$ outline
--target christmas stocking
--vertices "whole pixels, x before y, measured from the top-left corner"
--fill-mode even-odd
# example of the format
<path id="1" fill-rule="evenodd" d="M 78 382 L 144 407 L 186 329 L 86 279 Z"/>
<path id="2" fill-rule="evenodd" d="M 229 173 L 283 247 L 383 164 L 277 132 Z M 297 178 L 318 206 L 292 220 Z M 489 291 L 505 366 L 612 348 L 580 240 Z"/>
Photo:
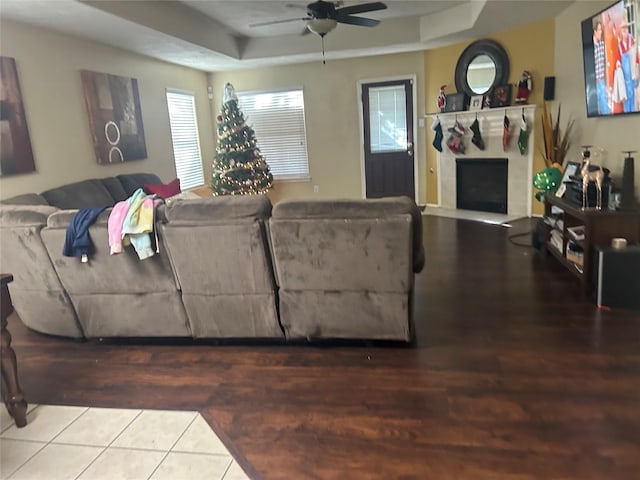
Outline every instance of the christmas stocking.
<path id="1" fill-rule="evenodd" d="M 465 146 L 462 138 L 465 132 L 465 128 L 457 121 L 456 121 L 453 127 L 449 129 L 450 135 L 447 141 L 447 145 L 450 151 L 455 154 L 459 153 L 464 155 L 465 151 Z"/>
<path id="2" fill-rule="evenodd" d="M 509 133 L 510 121 L 507 115 L 505 114 L 504 118 L 503 137 L 502 136 L 503 151 L 507 151 L 509 139 Z"/>
<path id="3" fill-rule="evenodd" d="M 525 154 L 527 148 L 528 138 L 528 131 L 526 119 L 523 113 L 521 120 L 519 137 L 517 142 L 520 153 L 523 155 Z"/>
<path id="4" fill-rule="evenodd" d="M 480 150 L 484 150 L 485 149 L 485 145 L 481 135 L 478 119 L 476 118 L 470 127 L 471 131 L 473 132 L 472 143 L 477 146 Z"/>
<path id="5" fill-rule="evenodd" d="M 441 124 L 439 118 L 436 117 L 431 127 L 431 128 L 435 133 L 435 137 L 433 141 L 433 146 L 437 151 L 442 152 L 442 147 L 443 133 Z"/>

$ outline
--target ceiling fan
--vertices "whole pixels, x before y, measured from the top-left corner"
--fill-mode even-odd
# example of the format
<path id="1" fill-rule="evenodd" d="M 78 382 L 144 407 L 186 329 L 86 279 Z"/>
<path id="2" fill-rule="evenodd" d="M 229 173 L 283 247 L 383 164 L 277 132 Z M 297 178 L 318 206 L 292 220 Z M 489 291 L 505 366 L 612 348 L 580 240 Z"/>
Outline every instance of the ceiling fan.
<path id="1" fill-rule="evenodd" d="M 372 2 L 338 8 L 343 2 L 333 2 L 322 0 L 318 0 L 306 5 L 307 17 L 299 18 L 294 18 L 258 23 L 249 26 L 256 27 L 282 23 L 302 20 L 306 22 L 306 26 L 303 34 L 311 32 L 323 37 L 337 26 L 338 23 L 360 26 L 372 27 L 380 24 L 379 20 L 356 16 L 353 14 L 358 14 L 386 9 L 387 7 L 383 2 Z M 288 7 L 299 8 L 301 5 L 289 4 Z"/>

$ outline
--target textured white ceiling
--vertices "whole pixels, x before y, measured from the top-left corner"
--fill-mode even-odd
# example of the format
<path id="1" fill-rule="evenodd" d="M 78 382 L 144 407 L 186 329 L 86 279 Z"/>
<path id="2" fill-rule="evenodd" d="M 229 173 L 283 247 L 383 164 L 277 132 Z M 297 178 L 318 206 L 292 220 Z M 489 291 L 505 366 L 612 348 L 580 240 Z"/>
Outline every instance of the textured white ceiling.
<path id="1" fill-rule="evenodd" d="M 298 34 L 304 29 L 305 25 L 303 21 L 279 24 L 270 26 L 250 27 L 251 24 L 288 19 L 301 19 L 307 16 L 306 5 L 311 2 L 302 0 L 279 1 L 273 0 L 247 0 L 229 1 L 183 0 L 182 3 L 228 26 L 240 34 L 249 37 L 261 37 L 291 34 Z M 381 20 L 405 17 L 414 17 L 432 14 L 465 2 L 465 0 L 432 0 L 428 1 L 412 0 L 386 0 L 387 9 L 357 15 L 363 17 Z M 369 0 L 352 0 L 338 2 L 338 8 L 342 7 L 369 3 Z M 346 25 L 341 28 L 364 28 Z"/>
<path id="2" fill-rule="evenodd" d="M 314 35 L 300 36 L 306 24 L 302 20 L 261 27 L 250 27 L 255 23 L 306 17 L 306 1 L 294 0 L 183 0 L 0 0 L 0 19 L 26 23 L 129 50 L 158 59 L 206 71 L 215 71 L 311 61 L 320 59 L 320 39 Z M 510 27 L 554 17 L 570 4 L 572 0 L 383 0 L 388 9 L 358 15 L 381 20 L 380 25 L 370 28 L 341 24 L 324 38 L 328 59 L 345 58 L 420 50 L 468 39 L 479 38 Z M 369 1 L 347 0 L 340 5 L 355 5 Z"/>

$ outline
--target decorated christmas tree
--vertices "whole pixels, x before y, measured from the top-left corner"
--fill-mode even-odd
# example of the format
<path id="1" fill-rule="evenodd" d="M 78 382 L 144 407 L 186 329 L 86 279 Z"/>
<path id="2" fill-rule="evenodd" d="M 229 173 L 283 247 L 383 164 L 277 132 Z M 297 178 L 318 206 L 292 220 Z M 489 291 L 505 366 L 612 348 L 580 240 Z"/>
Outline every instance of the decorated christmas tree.
<path id="1" fill-rule="evenodd" d="M 246 124 L 246 120 L 238 105 L 238 100 L 232 84 L 226 83 L 221 113 L 217 117 L 217 133 L 218 139 L 215 160 L 213 167 L 211 187 L 214 195 L 234 195 L 261 194 L 265 193 L 272 187 L 273 178 L 268 165 L 262 156 L 258 147 L 254 130 Z"/>

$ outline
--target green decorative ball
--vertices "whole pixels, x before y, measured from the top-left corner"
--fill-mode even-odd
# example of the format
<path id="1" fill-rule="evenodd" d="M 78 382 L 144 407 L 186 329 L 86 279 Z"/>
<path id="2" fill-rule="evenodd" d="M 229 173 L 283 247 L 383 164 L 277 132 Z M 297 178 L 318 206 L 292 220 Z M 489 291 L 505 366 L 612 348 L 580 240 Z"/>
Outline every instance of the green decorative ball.
<path id="1" fill-rule="evenodd" d="M 545 192 L 555 192 L 559 187 L 561 183 L 562 177 L 562 172 L 558 169 L 553 167 L 549 167 L 536 174 L 533 179 L 533 184 L 536 188 L 541 190 Z"/>

